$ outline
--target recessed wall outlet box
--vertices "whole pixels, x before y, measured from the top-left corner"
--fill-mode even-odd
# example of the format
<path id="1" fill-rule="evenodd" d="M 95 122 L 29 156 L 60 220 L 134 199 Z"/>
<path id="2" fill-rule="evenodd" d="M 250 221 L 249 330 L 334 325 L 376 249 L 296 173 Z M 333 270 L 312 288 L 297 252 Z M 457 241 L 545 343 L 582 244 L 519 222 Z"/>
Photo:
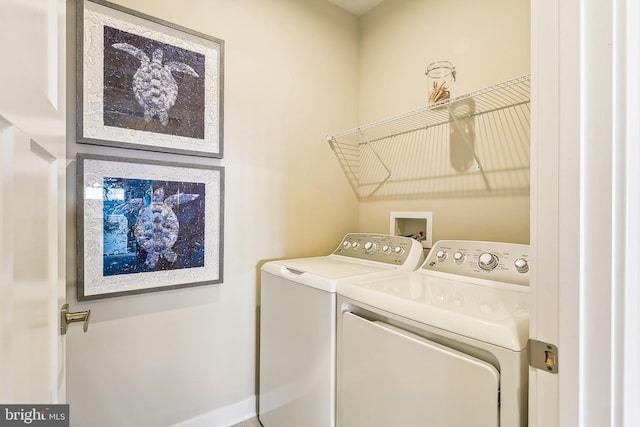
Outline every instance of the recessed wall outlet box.
<path id="1" fill-rule="evenodd" d="M 392 211 L 390 214 L 390 234 L 411 237 L 416 239 L 422 244 L 423 248 L 432 248 L 432 226 L 433 216 L 432 212 L 400 212 Z"/>

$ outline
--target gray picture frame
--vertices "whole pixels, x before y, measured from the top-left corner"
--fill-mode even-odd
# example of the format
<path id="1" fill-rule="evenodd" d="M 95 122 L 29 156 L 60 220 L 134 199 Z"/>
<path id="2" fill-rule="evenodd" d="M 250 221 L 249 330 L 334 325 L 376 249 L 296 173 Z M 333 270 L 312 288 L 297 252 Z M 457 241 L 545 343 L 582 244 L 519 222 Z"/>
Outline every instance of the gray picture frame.
<path id="1" fill-rule="evenodd" d="M 223 283 L 224 223 L 224 167 L 216 166 L 86 154 L 77 154 L 77 300 L 82 301 L 213 284 Z"/>
<path id="2" fill-rule="evenodd" d="M 79 143 L 216 158 L 224 158 L 224 41 L 103 0 L 77 0 L 76 132 Z"/>

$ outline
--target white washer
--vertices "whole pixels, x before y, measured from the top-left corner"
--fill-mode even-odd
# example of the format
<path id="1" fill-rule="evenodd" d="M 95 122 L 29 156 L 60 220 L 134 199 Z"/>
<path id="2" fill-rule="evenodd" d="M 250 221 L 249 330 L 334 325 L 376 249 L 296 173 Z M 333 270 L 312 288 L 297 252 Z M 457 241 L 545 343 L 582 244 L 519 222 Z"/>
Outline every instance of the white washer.
<path id="1" fill-rule="evenodd" d="M 336 347 L 336 291 L 340 285 L 356 278 L 379 276 L 397 271 L 411 271 L 419 267 L 424 258 L 422 246 L 416 240 L 399 236 L 372 234 L 352 233 L 346 235 L 336 250 L 327 256 L 266 262 L 262 268 L 261 285 L 259 376 L 259 418 L 264 427 L 335 427 Z"/>
<path id="2" fill-rule="evenodd" d="M 381 277 L 361 278 L 339 286 L 337 410 L 337 427 L 431 426 L 437 427 L 525 427 L 527 423 L 528 372 L 526 359 L 529 319 L 529 246 L 495 242 L 441 241 L 436 243 L 421 268 L 414 272 L 398 272 Z"/>

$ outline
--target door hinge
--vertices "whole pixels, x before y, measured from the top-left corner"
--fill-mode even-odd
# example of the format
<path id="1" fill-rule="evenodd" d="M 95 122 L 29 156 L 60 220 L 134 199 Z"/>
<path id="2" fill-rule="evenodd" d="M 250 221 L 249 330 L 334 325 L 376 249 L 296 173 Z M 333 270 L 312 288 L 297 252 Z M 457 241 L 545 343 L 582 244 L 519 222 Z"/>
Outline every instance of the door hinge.
<path id="1" fill-rule="evenodd" d="M 552 373 L 558 373 L 558 349 L 555 345 L 548 343 L 531 339 L 529 339 L 527 345 L 527 356 L 529 365 L 535 368 L 543 370 Z"/>

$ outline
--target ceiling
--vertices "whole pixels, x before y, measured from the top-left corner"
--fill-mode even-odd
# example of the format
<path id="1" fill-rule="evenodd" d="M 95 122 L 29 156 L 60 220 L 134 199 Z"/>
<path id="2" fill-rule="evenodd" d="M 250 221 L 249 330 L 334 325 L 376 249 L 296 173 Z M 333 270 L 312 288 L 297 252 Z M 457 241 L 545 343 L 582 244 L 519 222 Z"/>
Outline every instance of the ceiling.
<path id="1" fill-rule="evenodd" d="M 327 0 L 330 2 L 348 11 L 357 16 L 361 16 L 376 6 L 384 0 Z"/>

